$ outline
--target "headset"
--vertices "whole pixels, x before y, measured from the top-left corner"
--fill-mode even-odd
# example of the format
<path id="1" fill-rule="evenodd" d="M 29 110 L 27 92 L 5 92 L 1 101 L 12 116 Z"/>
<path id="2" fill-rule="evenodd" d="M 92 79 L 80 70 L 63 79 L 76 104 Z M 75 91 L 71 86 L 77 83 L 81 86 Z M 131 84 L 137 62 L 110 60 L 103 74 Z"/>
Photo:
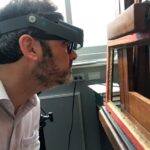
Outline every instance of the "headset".
<path id="1" fill-rule="evenodd" d="M 52 17 L 49 19 L 42 16 L 37 15 L 33 14 L 29 14 L 27 15 L 21 16 L 5 20 L 1 22 L 0 23 L 0 35 L 21 29 L 30 28 L 35 28 L 42 32 L 40 32 L 34 36 L 45 40 L 66 40 L 68 43 L 68 50 L 69 54 L 72 50 L 76 50 L 82 47 L 83 47 L 83 30 L 79 28 L 64 22 L 62 20 Z M 53 16 L 54 13 L 50 14 L 49 15 L 49 16 Z"/>

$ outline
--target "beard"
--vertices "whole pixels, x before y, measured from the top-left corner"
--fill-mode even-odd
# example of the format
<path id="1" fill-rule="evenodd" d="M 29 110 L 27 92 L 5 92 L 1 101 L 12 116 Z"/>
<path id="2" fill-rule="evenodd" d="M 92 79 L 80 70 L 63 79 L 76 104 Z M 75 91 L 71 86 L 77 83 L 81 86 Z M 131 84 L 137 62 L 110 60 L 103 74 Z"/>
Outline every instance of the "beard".
<path id="1" fill-rule="evenodd" d="M 60 85 L 67 84 L 71 83 L 72 81 L 72 74 L 71 69 L 65 70 L 65 71 L 60 69 L 55 63 L 52 58 L 50 59 L 45 57 L 42 61 L 37 64 L 32 72 L 33 75 L 37 81 L 39 85 L 41 85 L 45 88 L 55 87 Z"/>

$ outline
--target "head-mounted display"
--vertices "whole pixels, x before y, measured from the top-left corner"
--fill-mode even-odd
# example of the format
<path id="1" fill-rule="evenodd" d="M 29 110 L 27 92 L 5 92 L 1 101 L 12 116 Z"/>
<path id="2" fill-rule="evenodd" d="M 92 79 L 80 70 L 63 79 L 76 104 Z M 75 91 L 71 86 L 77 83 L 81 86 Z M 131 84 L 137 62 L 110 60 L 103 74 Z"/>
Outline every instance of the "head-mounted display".
<path id="1" fill-rule="evenodd" d="M 79 28 L 72 25 L 70 25 L 62 21 L 57 19 L 57 20 L 52 19 L 52 20 L 42 17 L 44 16 L 39 16 L 34 14 L 31 14 L 23 16 L 13 18 L 0 22 L 0 35 L 11 32 L 17 30 L 32 27 L 38 29 L 46 34 L 39 34 L 38 37 L 42 39 L 53 40 L 57 39 L 58 40 L 60 39 L 67 40 L 69 44 L 68 49 L 69 52 L 73 51 L 71 50 L 76 50 L 82 47 L 83 47 L 83 30 Z"/>

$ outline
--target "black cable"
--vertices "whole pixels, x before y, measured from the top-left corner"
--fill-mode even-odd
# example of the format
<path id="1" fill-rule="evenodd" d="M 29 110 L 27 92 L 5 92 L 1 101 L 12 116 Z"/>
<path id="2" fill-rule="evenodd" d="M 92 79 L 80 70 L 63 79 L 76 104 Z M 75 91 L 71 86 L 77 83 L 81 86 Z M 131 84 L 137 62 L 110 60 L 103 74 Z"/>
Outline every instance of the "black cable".
<path id="1" fill-rule="evenodd" d="M 74 82 L 73 96 L 72 105 L 72 109 L 71 116 L 72 114 L 71 119 L 71 125 L 68 137 L 68 150 L 70 149 L 70 147 L 71 135 L 73 127 L 74 115 L 74 104 L 75 98 L 76 84 L 78 83 Z"/>

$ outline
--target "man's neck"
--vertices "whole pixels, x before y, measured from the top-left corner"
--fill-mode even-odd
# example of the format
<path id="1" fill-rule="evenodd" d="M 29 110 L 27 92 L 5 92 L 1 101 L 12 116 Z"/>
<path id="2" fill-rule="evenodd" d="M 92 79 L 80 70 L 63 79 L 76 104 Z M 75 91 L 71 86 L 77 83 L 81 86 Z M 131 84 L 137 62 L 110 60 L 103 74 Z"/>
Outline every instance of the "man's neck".
<path id="1" fill-rule="evenodd" d="M 40 89 L 36 83 L 28 76 L 27 75 L 23 75 L 21 74 L 10 68 L 4 69 L 0 68 L 0 80 L 1 80 L 6 91 L 8 95 L 8 96 L 12 102 L 14 106 L 15 110 L 15 111 L 22 105 L 26 103 L 29 99 L 30 98 L 36 93 L 40 91 Z"/>

